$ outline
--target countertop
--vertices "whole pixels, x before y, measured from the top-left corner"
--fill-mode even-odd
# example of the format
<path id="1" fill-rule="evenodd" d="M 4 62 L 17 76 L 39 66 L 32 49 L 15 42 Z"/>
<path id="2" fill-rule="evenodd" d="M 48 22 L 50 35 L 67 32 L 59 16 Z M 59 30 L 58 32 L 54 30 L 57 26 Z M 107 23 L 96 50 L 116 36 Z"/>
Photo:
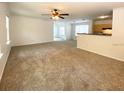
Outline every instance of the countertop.
<path id="1" fill-rule="evenodd" d="M 113 36 L 110 34 L 105 34 L 99 33 L 101 34 L 97 33 L 99 34 L 95 33 L 87 33 L 89 34 L 85 33 L 76 33 L 79 35 L 92 35 L 105 36 Z"/>

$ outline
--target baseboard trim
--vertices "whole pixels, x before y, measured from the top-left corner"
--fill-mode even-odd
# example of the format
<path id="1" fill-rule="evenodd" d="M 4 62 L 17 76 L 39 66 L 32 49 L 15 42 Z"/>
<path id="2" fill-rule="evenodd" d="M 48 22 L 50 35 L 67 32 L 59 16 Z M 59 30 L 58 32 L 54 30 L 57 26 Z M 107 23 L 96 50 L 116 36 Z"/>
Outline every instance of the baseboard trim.
<path id="1" fill-rule="evenodd" d="M 100 53 L 93 51 L 81 48 L 77 47 L 79 49 L 83 50 L 94 53 L 98 55 L 104 56 L 110 58 L 115 59 L 113 60 L 117 60 L 123 62 L 124 62 L 124 59 L 119 59 L 121 58 L 114 57 Z"/>
<path id="2" fill-rule="evenodd" d="M 2 58 L 3 60 L 1 68 L 2 67 L 1 69 L 0 70 L 1 70 L 0 73 L 1 71 L 0 76 L 0 83 L 1 81 L 5 67 L 10 53 L 11 49 L 11 46 L 6 53 L 5 52 L 6 56 L 4 54 Z"/>
<path id="3" fill-rule="evenodd" d="M 51 40 L 49 41 L 38 42 L 32 43 L 20 44 L 12 44 L 12 47 L 21 46 L 32 45 L 45 43 L 53 42 L 53 40 Z"/>

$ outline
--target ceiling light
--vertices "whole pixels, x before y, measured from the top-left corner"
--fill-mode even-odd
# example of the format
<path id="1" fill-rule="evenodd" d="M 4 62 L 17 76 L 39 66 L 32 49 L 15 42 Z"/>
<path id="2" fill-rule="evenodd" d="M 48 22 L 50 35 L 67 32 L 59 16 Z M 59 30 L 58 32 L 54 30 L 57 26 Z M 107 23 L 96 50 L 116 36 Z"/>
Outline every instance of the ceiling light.
<path id="1" fill-rule="evenodd" d="M 55 16 L 55 19 L 58 20 L 60 18 L 57 16 Z"/>
<path id="2" fill-rule="evenodd" d="M 110 16 L 106 15 L 104 15 L 102 16 L 97 17 L 103 19 L 105 18 L 108 18 Z"/>
<path id="3" fill-rule="evenodd" d="M 58 20 L 60 18 L 57 16 L 52 16 L 53 21 L 54 20 Z"/>

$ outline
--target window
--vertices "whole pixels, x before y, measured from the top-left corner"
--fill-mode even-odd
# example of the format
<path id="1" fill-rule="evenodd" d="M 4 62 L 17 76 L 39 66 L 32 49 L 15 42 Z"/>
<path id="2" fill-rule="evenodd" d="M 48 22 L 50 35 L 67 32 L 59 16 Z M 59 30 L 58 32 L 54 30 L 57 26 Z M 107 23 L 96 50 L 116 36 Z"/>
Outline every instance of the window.
<path id="1" fill-rule="evenodd" d="M 85 24 L 81 25 L 76 25 L 75 28 L 75 35 L 77 35 L 77 33 L 88 33 L 89 31 L 89 25 Z"/>
<path id="2" fill-rule="evenodd" d="M 7 40 L 6 44 L 10 44 L 10 40 L 9 31 L 9 19 L 6 15 L 6 26 L 7 36 Z"/>

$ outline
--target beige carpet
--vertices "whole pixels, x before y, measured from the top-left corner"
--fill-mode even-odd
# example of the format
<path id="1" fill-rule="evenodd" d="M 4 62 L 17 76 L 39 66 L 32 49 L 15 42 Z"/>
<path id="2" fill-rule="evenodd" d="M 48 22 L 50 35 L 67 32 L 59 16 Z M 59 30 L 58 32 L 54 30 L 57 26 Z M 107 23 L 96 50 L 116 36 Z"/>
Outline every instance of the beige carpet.
<path id="1" fill-rule="evenodd" d="M 13 47 L 10 54 L 0 85 L 0 90 L 61 90 L 111 90 L 124 90 L 124 62 L 119 61 L 109 58 L 98 55 L 97 54 L 78 49 L 76 47 L 76 42 L 72 41 L 66 41 L 64 42 L 55 42 L 40 44 L 24 46 L 17 47 Z"/>

